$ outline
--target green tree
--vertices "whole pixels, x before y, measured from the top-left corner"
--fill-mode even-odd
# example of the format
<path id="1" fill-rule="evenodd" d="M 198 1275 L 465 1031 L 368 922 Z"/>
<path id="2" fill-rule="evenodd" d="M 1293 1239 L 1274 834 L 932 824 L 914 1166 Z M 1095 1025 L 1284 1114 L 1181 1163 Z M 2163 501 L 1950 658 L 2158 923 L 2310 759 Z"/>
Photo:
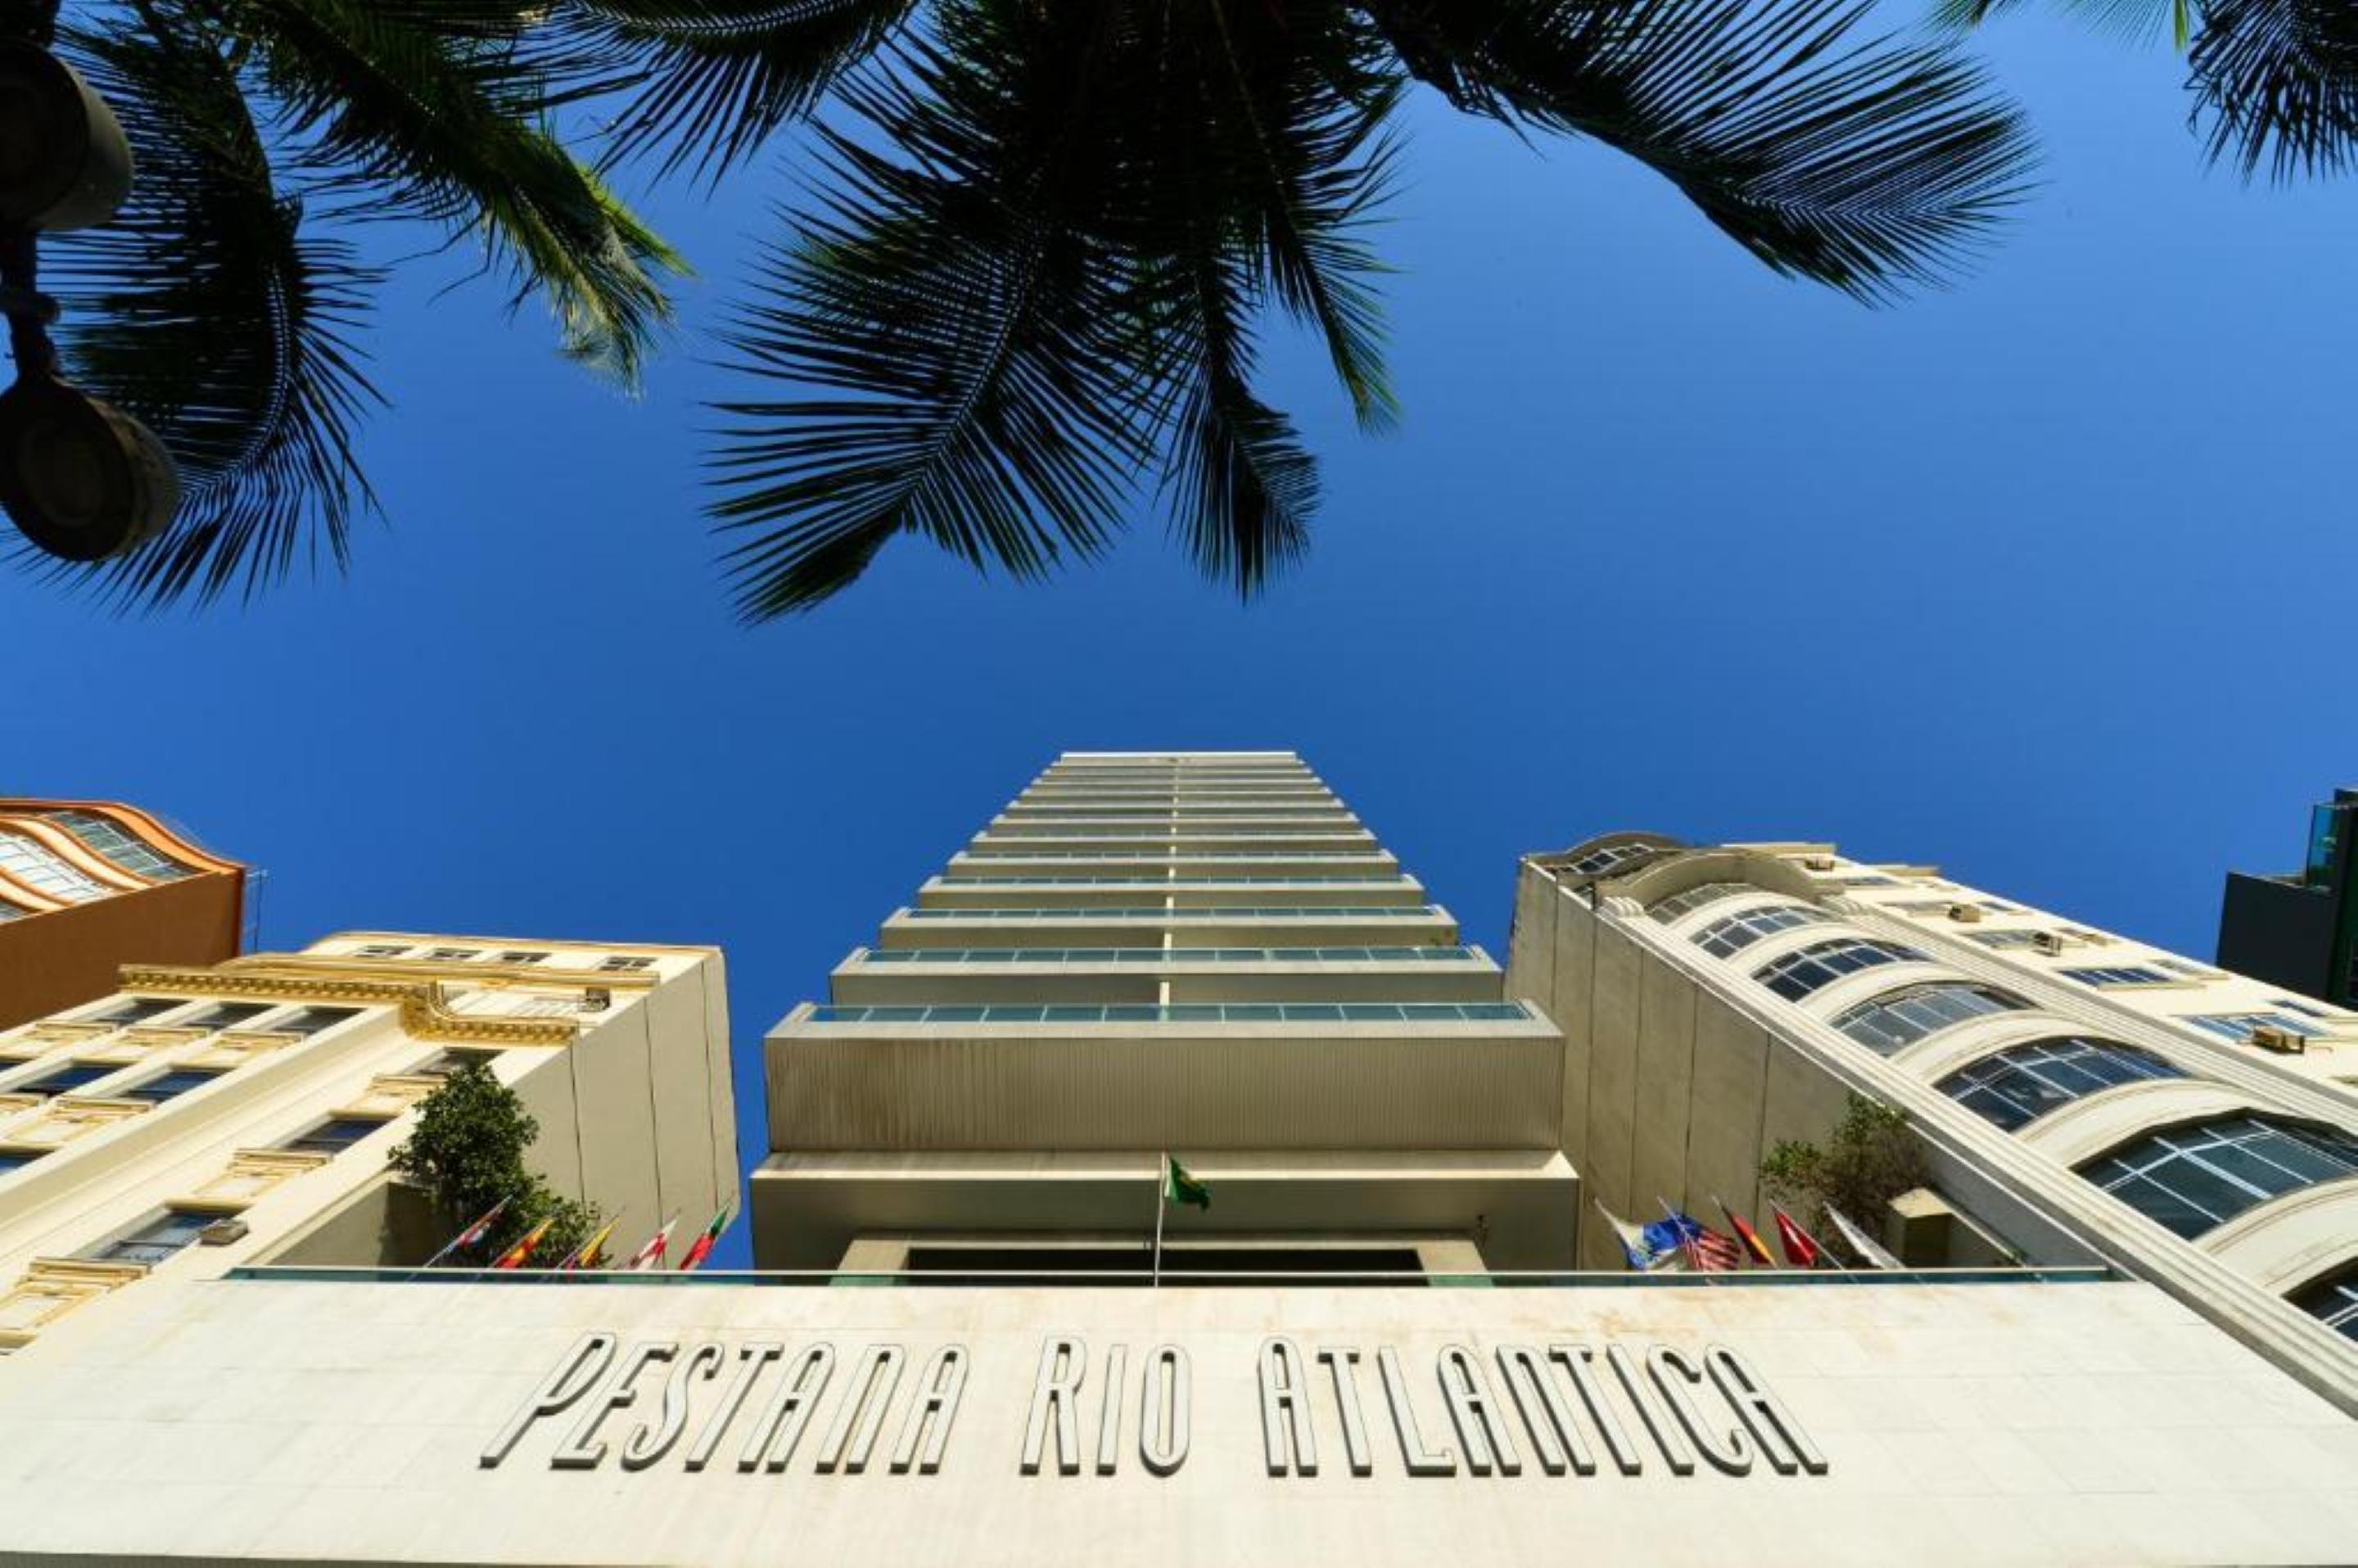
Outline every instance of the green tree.
<path id="1" fill-rule="evenodd" d="M 481 249 L 518 300 L 536 296 L 555 312 L 564 352 L 629 384 L 671 312 L 665 282 L 684 265 L 550 128 L 563 86 L 519 41 L 533 9 L 501 0 L 94 0 L 60 16 L 59 0 L 18 0 L 0 11 L 0 34 L 51 46 L 109 102 L 137 162 L 130 200 L 111 224 L 39 239 L 40 282 L 65 306 L 57 345 L 68 378 L 148 424 L 176 457 L 183 494 L 174 524 L 147 546 L 93 568 L 60 566 L 129 603 L 255 590 L 323 554 L 341 568 L 354 523 L 376 503 L 353 452 L 357 423 L 379 401 L 360 345 L 361 325 L 385 271 L 363 260 L 346 235 L 383 218 L 418 219 Z"/>
<path id="2" fill-rule="evenodd" d="M 1922 1150 L 1901 1110 L 1852 1093 L 1847 1098 L 1844 1111 L 1823 1147 L 1805 1141 L 1779 1141 L 1760 1165 L 1760 1176 L 1779 1202 L 1806 1215 L 1804 1222 L 1823 1241 L 1831 1228 L 1822 1211 L 1831 1204 L 1870 1228 L 1879 1225 L 1884 1208 L 1896 1196 L 1926 1184 L 1930 1171 Z"/>
<path id="3" fill-rule="evenodd" d="M 539 1129 L 518 1098 L 481 1062 L 466 1062 L 452 1069 L 441 1086 L 418 1104 L 416 1129 L 391 1154 L 388 1163 L 424 1189 L 452 1235 L 504 1202 L 499 1220 L 471 1256 L 450 1260 L 455 1264 L 490 1262 L 543 1218 L 554 1221 L 525 1267 L 550 1267 L 587 1240 L 600 1218 L 596 1209 L 558 1195 L 524 1162 Z"/>
<path id="4" fill-rule="evenodd" d="M 2190 118 L 2212 161 L 2234 164 L 2248 178 L 2265 167 L 2275 178 L 2342 173 L 2358 163 L 2358 6 L 2350 0 L 2056 0 L 2061 7 L 2132 38 L 2152 38 L 2166 29 L 2186 61 Z M 2023 0 L 1942 0 L 1941 14 L 1949 22 L 1974 27 L 1995 13 L 2019 7 Z"/>

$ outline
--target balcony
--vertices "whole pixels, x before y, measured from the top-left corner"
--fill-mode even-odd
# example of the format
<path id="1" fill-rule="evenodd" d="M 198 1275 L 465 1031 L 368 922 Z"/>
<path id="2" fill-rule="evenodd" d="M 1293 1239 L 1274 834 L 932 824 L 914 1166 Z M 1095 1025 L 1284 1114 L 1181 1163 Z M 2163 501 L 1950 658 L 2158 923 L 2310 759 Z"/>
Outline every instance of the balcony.
<path id="1" fill-rule="evenodd" d="M 1495 1002 L 1501 991 L 1500 971 L 1479 948 L 1461 946 L 1429 946 L 1217 947 L 1001 947 L 860 950 L 832 973 L 830 999 L 839 1006 L 944 1003 L 1173 1003 L 1278 1002 L 1310 996 L 1326 1002 Z"/>

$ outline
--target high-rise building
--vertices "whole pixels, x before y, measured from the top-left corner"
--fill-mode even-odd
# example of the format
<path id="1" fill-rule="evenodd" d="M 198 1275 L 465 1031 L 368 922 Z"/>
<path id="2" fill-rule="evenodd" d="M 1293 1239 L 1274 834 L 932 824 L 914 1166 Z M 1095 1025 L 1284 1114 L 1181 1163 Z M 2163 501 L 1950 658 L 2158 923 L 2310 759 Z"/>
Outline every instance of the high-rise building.
<path id="1" fill-rule="evenodd" d="M 1050 765 L 834 971 L 828 1001 L 795 1010 L 766 1044 L 773 1154 L 752 1174 L 754 1255 L 765 1266 L 952 1271 L 1022 1269 L 1149 1271 L 1162 1160 L 1170 1153 L 1218 1192 L 1214 1206 L 1170 1214 L 1168 1269 L 1447 1272 L 1558 1267 L 1569 1261 L 1580 1204 L 1554 1124 L 1563 1046 L 1552 1023 L 1502 994 L 1500 971 L 1313 772 L 1291 752 L 1074 753 Z"/>
<path id="2" fill-rule="evenodd" d="M 449 1226 L 385 1162 L 415 1122 L 413 1109 L 459 1062 L 481 1061 L 514 1091 L 539 1125 L 528 1160 L 559 1194 L 590 1202 L 644 1234 L 675 1213 L 699 1226 L 735 1194 L 737 1178 L 721 960 L 714 949 L 351 933 L 290 954 L 258 954 L 211 965 L 130 964 L 105 1000 L 0 1034 L 0 1349 L 18 1349 L 106 1297 L 152 1289 L 151 1281 L 215 1278 L 243 1264 L 416 1265 L 447 1239 Z"/>
<path id="3" fill-rule="evenodd" d="M 1853 1094 L 1903 1109 L 1931 1157 L 1934 1185 L 1864 1221 L 1912 1264 L 2100 1262 L 2154 1283 L 2337 1399 L 2358 1397 L 2358 1015 L 1957 882 L 1927 867 L 1859 864 L 1823 844 L 1687 845 L 1658 836 L 1624 832 L 1523 862 L 1509 985 L 1556 1018 L 1567 1037 L 1563 1146 L 1595 1200 L 1626 1214 L 1665 1201 L 1707 1214 L 1719 1199 L 1753 1213 L 1768 1201 L 1759 1167 L 1781 1141 L 1823 1141 Z M 1618 1249 L 1601 1227 L 1585 1233 L 1581 1263 L 1608 1268 Z"/>
<path id="4" fill-rule="evenodd" d="M 2299 871 L 2281 874 L 2228 873 L 2218 937 L 2218 964 L 2305 997 L 2358 1008 L 2358 789 L 2343 788 L 2312 808 L 2302 866 Z"/>
<path id="5" fill-rule="evenodd" d="M 105 994 L 113 989 L 115 968 L 123 963 L 208 964 L 233 957 L 241 946 L 246 872 L 238 863 L 210 853 L 145 812 L 119 803 L 0 798 L 0 1030 Z"/>

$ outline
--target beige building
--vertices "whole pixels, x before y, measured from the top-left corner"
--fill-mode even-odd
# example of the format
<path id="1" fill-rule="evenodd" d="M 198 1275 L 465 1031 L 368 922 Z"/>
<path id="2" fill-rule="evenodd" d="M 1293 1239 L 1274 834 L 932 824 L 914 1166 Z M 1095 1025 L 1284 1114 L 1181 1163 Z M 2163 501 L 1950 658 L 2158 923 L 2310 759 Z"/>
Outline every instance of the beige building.
<path id="1" fill-rule="evenodd" d="M 1818 843 L 1691 847 L 1650 834 L 1614 834 L 1524 861 L 1518 891 L 1509 986 L 1558 1020 L 1567 1039 L 1563 1145 L 1595 1196 L 1618 1212 L 1646 1214 L 1663 1200 L 1708 1214 L 1715 1198 L 1761 1213 L 1758 1164 L 1780 1139 L 1822 1140 L 1853 1091 L 1905 1109 L 1931 1155 L 1938 1188 L 1877 1219 L 1909 1262 L 1971 1263 L 2013 1255 L 2035 1263 L 2102 1262 L 2158 1285 L 2352 1411 L 2358 1409 L 2358 1015 L 1971 888 L 1921 867 L 1861 865 Z M 1584 1233 L 1582 1265 L 1611 1267 L 1619 1249 L 1601 1225 Z"/>
<path id="2" fill-rule="evenodd" d="M 1215 1189 L 1211 1210 L 1174 1210 L 1167 1265 L 1182 1271 L 1447 1271 L 1558 1268 L 1570 1261 L 1580 1201 L 1550 1109 L 1559 1098 L 1563 1045 L 1552 1023 L 1502 994 L 1500 971 L 1329 789 L 1291 752 L 1071 753 L 1047 768 L 835 969 L 828 1001 L 795 1010 L 766 1044 L 772 1154 L 752 1173 L 754 1256 L 764 1266 L 950 1271 L 1095 1269 L 1149 1273 L 1161 1160 L 1166 1151 Z"/>
<path id="3" fill-rule="evenodd" d="M 416 1264 L 448 1238 L 421 1195 L 389 1173 L 385 1158 L 409 1130 L 412 1108 L 460 1059 L 481 1059 L 515 1090 L 540 1126 L 530 1160 L 561 1194 L 594 1202 L 642 1235 L 676 1212 L 698 1226 L 734 1193 L 736 1170 L 722 962 L 716 949 L 349 933 L 293 954 L 259 954 L 207 966 L 126 965 L 117 995 L 0 1034 L 0 1348 L 22 1349 L 102 1300 L 254 1263 L 341 1265 Z"/>

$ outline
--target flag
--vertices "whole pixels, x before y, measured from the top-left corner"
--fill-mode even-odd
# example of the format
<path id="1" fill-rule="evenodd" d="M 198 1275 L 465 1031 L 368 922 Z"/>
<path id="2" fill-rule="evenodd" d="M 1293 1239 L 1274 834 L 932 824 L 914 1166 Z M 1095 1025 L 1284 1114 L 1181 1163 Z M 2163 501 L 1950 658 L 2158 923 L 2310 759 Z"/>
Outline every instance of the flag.
<path id="1" fill-rule="evenodd" d="M 1714 1195 L 1714 1201 L 1753 1261 L 1763 1267 L 1776 1268 L 1776 1261 L 1765 1241 L 1749 1221 L 1734 1212 L 1725 1202 Z"/>
<path id="2" fill-rule="evenodd" d="M 1772 1211 L 1780 1246 L 1789 1265 L 1802 1269 L 1816 1269 L 1825 1259 L 1824 1249 L 1779 1206 L 1772 1206 Z"/>
<path id="3" fill-rule="evenodd" d="M 1875 1240 L 1838 1209 L 1826 1204 L 1824 1212 L 1850 1247 L 1868 1266 L 1879 1270 L 1896 1270 L 1904 1267 L 1898 1259 Z"/>
<path id="4" fill-rule="evenodd" d="M 1669 1221 L 1659 1221 L 1641 1227 L 1618 1217 L 1599 1202 L 1595 1206 L 1619 1240 L 1629 1268 L 1640 1271 L 1678 1271 L 1684 1264 L 1683 1236 Z"/>
<path id="5" fill-rule="evenodd" d="M 1710 1229 L 1682 1210 L 1673 1209 L 1659 1197 L 1693 1267 L 1699 1272 L 1729 1271 L 1740 1267 L 1741 1255 L 1736 1243 L 1729 1238 Z"/>
<path id="6" fill-rule="evenodd" d="M 560 1271 L 595 1269 L 602 1260 L 604 1246 L 620 1222 L 618 1217 L 608 1222 L 557 1265 Z"/>
<path id="7" fill-rule="evenodd" d="M 659 1266 L 666 1252 L 669 1237 L 678 1217 L 676 1213 L 622 1266 L 625 1271 L 641 1271 Z"/>
<path id="8" fill-rule="evenodd" d="M 1189 1206 L 1207 1211 L 1211 1206 L 1211 1195 L 1207 1184 L 1192 1176 L 1177 1160 L 1165 1153 L 1162 1195 L 1163 1203 Z"/>
<path id="9" fill-rule="evenodd" d="M 492 1265 L 495 1270 L 513 1270 L 520 1268 L 531 1256 L 556 1221 L 553 1216 L 540 1221 L 525 1233 Z"/>
<path id="10" fill-rule="evenodd" d="M 680 1271 L 694 1271 L 708 1257 L 732 1214 L 733 1206 L 724 1206 L 689 1249 L 679 1265 Z"/>
<path id="11" fill-rule="evenodd" d="M 428 1260 L 425 1267 L 436 1266 L 451 1254 L 477 1245 L 483 1239 L 508 1205 L 510 1199 L 503 1197 L 474 1222 L 467 1227 Z"/>

